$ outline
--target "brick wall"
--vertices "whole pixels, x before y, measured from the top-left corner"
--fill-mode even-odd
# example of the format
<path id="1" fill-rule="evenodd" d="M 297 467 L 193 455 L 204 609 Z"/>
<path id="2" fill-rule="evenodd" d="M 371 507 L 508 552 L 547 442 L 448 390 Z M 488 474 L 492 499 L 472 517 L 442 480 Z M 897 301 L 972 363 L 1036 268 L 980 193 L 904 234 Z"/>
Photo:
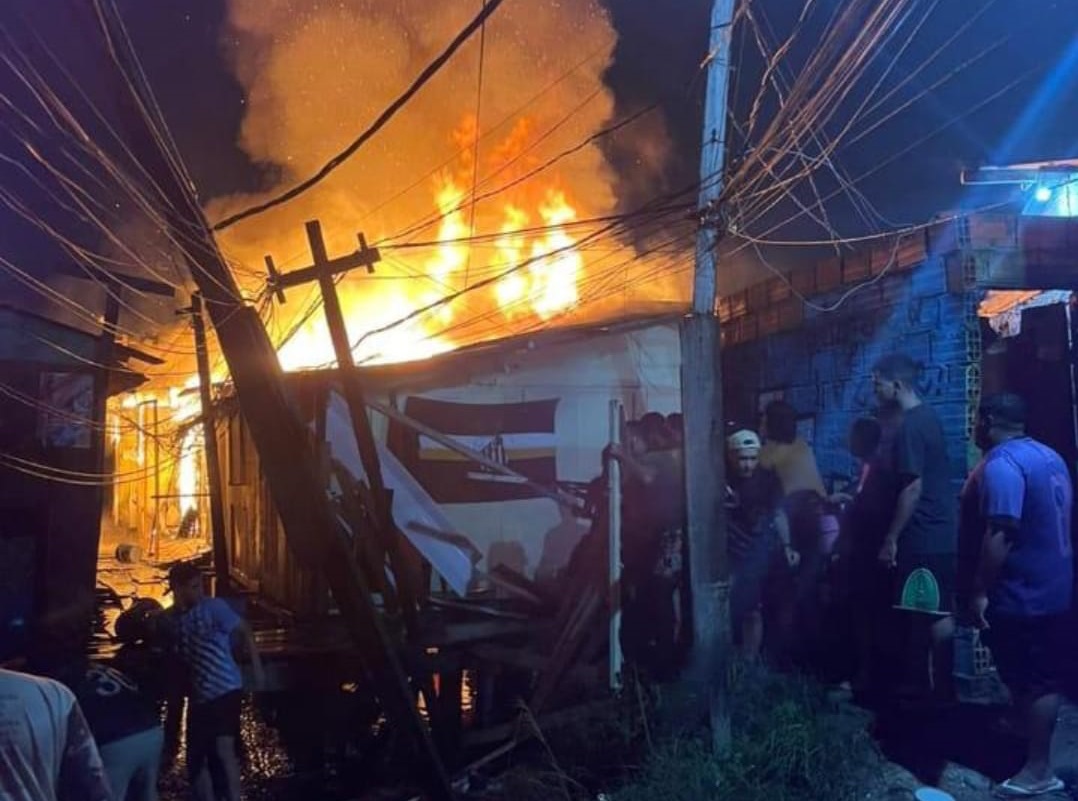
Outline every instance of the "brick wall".
<path id="1" fill-rule="evenodd" d="M 871 412 L 875 404 L 870 369 L 879 357 L 894 351 L 905 352 L 922 365 L 921 387 L 925 400 L 939 412 L 946 432 L 956 488 L 964 481 L 968 460 L 968 412 L 971 388 L 970 353 L 967 331 L 970 293 L 950 290 L 943 257 L 927 256 L 916 265 L 905 265 L 851 294 L 835 310 L 823 311 L 839 301 L 850 287 L 837 287 L 803 305 L 803 320 L 774 333 L 766 333 L 759 321 L 767 318 L 766 308 L 725 319 L 723 358 L 727 418 L 755 424 L 759 393 L 779 390 L 801 414 L 815 416 L 814 448 L 824 478 L 853 475 L 853 461 L 845 447 L 847 431 L 854 418 Z"/>

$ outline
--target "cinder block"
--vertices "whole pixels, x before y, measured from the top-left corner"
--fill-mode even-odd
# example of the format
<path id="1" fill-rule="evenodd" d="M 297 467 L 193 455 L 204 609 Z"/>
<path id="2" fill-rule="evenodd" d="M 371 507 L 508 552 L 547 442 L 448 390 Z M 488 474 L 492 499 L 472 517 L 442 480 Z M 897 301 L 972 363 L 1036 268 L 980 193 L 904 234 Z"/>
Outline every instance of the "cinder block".
<path id="1" fill-rule="evenodd" d="M 871 252 L 855 252 L 853 253 L 845 254 L 842 260 L 842 279 L 844 284 L 855 284 L 866 280 L 872 276 L 872 267 Z"/>

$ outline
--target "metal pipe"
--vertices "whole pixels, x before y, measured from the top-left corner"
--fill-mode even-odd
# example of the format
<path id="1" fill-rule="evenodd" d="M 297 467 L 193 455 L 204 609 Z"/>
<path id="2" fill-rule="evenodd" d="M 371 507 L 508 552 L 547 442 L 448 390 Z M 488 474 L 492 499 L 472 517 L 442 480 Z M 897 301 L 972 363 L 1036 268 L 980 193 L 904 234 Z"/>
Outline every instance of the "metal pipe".
<path id="1" fill-rule="evenodd" d="M 608 508 L 609 594 L 610 617 L 609 624 L 609 685 L 612 690 L 620 690 L 622 686 L 623 655 L 620 643 L 621 607 L 621 578 L 622 574 L 621 541 L 622 516 L 621 511 L 621 466 L 618 460 L 611 458 L 608 462 Z M 619 400 L 611 400 L 609 415 L 609 439 L 611 445 L 620 445 L 623 425 L 623 407 Z"/>
<path id="2" fill-rule="evenodd" d="M 1075 447 L 1078 448 L 1078 377 L 1076 371 L 1074 345 L 1074 333 L 1072 311 L 1071 307 L 1074 300 L 1073 292 L 1064 305 L 1065 309 L 1067 336 L 1067 345 L 1071 400 L 1072 434 Z M 1071 465 L 1072 469 L 1077 466 Z"/>
<path id="3" fill-rule="evenodd" d="M 138 404 L 139 409 L 147 405 L 153 406 L 153 454 L 154 492 L 150 497 L 154 502 L 153 516 L 149 534 L 149 555 L 155 558 L 158 552 L 158 528 L 160 524 L 160 499 L 161 495 L 160 478 L 160 449 L 159 406 L 158 399 L 154 397 L 143 401 Z M 141 425 L 139 432 L 140 438 L 145 436 L 144 429 Z"/>

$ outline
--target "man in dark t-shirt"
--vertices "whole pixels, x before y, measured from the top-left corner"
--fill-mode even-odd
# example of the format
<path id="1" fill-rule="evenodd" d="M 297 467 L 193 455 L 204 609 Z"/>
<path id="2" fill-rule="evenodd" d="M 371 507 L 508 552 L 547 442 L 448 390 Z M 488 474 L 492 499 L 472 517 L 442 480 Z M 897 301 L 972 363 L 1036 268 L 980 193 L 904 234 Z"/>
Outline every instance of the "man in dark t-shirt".
<path id="1" fill-rule="evenodd" d="M 164 739 L 159 716 L 154 704 L 128 675 L 102 663 L 72 663 L 56 673 L 56 678 L 69 687 L 76 696 L 98 746 L 114 797 L 120 801 L 156 801 L 158 773 Z"/>
<path id="2" fill-rule="evenodd" d="M 726 439 L 729 466 L 726 502 L 728 513 L 728 547 L 733 575 L 730 605 L 735 638 L 747 658 L 759 657 L 764 638 L 764 602 L 767 585 L 775 570 L 785 563 L 790 570 L 797 566 L 800 556 L 792 546 L 788 521 L 782 507 L 783 491 L 781 482 L 774 472 L 759 467 L 760 439 L 752 430 L 740 429 Z"/>
<path id="3" fill-rule="evenodd" d="M 949 465 L 943 428 L 936 411 L 922 402 L 916 389 L 917 367 L 907 355 L 894 354 L 878 361 L 874 370 L 874 388 L 880 403 L 901 407 L 902 418 L 893 447 L 893 466 L 899 489 L 897 498 L 879 555 L 880 562 L 892 571 L 897 589 L 895 608 L 927 618 L 929 638 L 922 637 L 925 626 L 916 624 L 913 641 L 915 681 L 919 684 L 927 679 L 928 687 L 945 693 L 950 674 L 957 553 L 956 498 L 951 486 Z"/>

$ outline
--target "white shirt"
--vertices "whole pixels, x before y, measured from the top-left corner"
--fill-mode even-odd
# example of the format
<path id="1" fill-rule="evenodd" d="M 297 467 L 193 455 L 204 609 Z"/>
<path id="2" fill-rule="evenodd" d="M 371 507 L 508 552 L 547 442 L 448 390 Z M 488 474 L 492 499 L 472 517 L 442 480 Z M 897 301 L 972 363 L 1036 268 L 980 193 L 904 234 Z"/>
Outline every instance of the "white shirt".
<path id="1" fill-rule="evenodd" d="M 62 788 L 69 791 L 72 797 L 94 801 L 109 801 L 110 797 L 99 754 L 72 692 L 56 681 L 0 669 L 0 801 L 56 801 Z"/>

